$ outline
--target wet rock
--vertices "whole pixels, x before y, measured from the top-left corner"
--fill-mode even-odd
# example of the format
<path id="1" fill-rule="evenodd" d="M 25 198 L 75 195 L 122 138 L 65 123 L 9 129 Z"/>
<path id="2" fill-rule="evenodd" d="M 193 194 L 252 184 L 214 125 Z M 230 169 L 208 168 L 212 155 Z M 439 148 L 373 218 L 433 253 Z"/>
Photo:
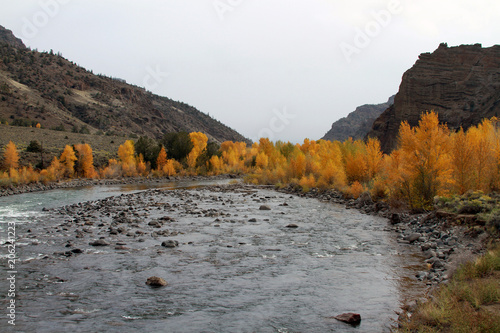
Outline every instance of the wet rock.
<path id="1" fill-rule="evenodd" d="M 267 205 L 261 205 L 259 208 L 259 210 L 271 210 L 271 208 Z"/>
<path id="2" fill-rule="evenodd" d="M 437 259 L 433 261 L 432 266 L 432 267 L 437 269 L 438 268 L 442 268 L 446 265 L 439 259 Z"/>
<path id="3" fill-rule="evenodd" d="M 83 250 L 82 250 L 78 248 L 74 249 L 72 249 L 71 252 L 76 254 L 80 254 L 83 253 Z"/>
<path id="4" fill-rule="evenodd" d="M 97 247 L 100 246 L 109 246 L 110 244 L 110 243 L 103 239 L 100 239 L 89 243 L 89 245 Z"/>
<path id="5" fill-rule="evenodd" d="M 421 236 L 421 234 L 419 233 L 413 233 L 404 238 L 406 240 L 410 242 L 411 243 L 412 243 L 418 240 Z"/>
<path id="6" fill-rule="evenodd" d="M 247 221 L 249 222 L 257 222 L 257 219 L 256 218 L 252 218 Z"/>
<path id="7" fill-rule="evenodd" d="M 421 250 L 424 252 L 430 249 L 431 247 L 432 246 L 428 243 L 425 243 L 421 245 Z"/>
<path id="8" fill-rule="evenodd" d="M 396 213 L 394 213 L 391 215 L 390 222 L 392 225 L 399 224 L 401 222 L 401 218 L 400 214 Z"/>
<path id="9" fill-rule="evenodd" d="M 289 228 L 293 228 L 291 229 L 296 228 L 300 227 L 296 224 L 289 224 L 285 227 Z"/>
<path id="10" fill-rule="evenodd" d="M 429 259 L 436 256 L 436 253 L 432 250 L 428 249 L 430 250 L 426 250 L 423 254 L 423 256 L 425 259 Z"/>
<path id="11" fill-rule="evenodd" d="M 148 223 L 148 225 L 153 227 L 156 228 L 161 228 L 162 226 L 160 222 L 156 221 L 152 221 Z"/>
<path id="12" fill-rule="evenodd" d="M 153 287 L 162 287 L 167 285 L 167 283 L 163 278 L 155 276 L 151 276 L 153 277 L 149 277 L 146 282 L 146 285 Z"/>
<path id="13" fill-rule="evenodd" d="M 343 313 L 345 314 L 338 315 L 334 317 L 334 319 L 347 323 L 351 325 L 357 325 L 361 322 L 361 318 L 360 314 L 354 313 Z"/>
<path id="14" fill-rule="evenodd" d="M 179 246 L 179 245 L 178 241 L 174 240 L 168 240 L 163 242 L 162 242 L 161 246 L 169 248 L 174 248 Z"/>

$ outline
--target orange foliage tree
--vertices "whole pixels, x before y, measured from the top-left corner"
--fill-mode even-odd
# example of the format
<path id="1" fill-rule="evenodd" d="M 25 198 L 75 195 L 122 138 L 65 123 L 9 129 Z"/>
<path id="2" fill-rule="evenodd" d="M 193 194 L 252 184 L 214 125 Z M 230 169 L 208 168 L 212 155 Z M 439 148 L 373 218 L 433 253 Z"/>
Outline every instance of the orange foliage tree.
<path id="1" fill-rule="evenodd" d="M 193 147 L 187 158 L 187 161 L 188 167 L 194 170 L 196 163 L 197 160 L 200 155 L 207 146 L 208 139 L 206 135 L 204 133 L 198 132 L 193 132 L 189 134 Z"/>
<path id="2" fill-rule="evenodd" d="M 410 177 L 410 191 L 411 197 L 406 198 L 411 207 L 427 207 L 432 205 L 432 201 L 435 195 L 447 193 L 451 184 L 451 179 L 452 169 L 450 151 L 450 136 L 449 131 L 446 125 L 440 125 L 437 114 L 433 112 L 428 112 L 422 115 L 418 126 L 412 129 L 407 122 L 402 122 L 399 133 L 399 150 L 401 154 L 402 167 L 407 170 Z"/>
<path id="3" fill-rule="evenodd" d="M 162 170 L 163 168 L 167 163 L 167 154 L 165 148 L 162 146 L 157 158 L 156 162 L 157 168 L 157 170 Z"/>
<path id="4" fill-rule="evenodd" d="M 474 188 L 474 173 L 470 171 L 473 167 L 474 161 L 474 151 L 471 140 L 471 136 L 465 133 L 461 127 L 458 132 L 452 135 L 451 140 L 451 154 L 453 173 L 454 190 L 459 194 L 463 194 Z"/>
<path id="5" fill-rule="evenodd" d="M 77 165 L 76 169 L 79 171 L 78 174 L 86 178 L 96 178 L 97 174 L 94 167 L 92 149 L 89 144 L 76 144 L 75 147 L 77 158 Z"/>
<path id="6" fill-rule="evenodd" d="M 19 167 L 19 157 L 15 144 L 11 141 L 9 141 L 5 148 L 4 155 L 4 160 L 3 162 L 5 170 L 16 169 Z"/>
<path id="7" fill-rule="evenodd" d="M 118 151 L 118 155 L 121 163 L 122 175 L 126 177 L 131 177 L 137 174 L 135 154 L 134 144 L 132 140 L 127 140 L 124 144 L 120 145 Z"/>
<path id="8" fill-rule="evenodd" d="M 59 159 L 60 165 L 61 163 L 63 172 L 63 176 L 70 178 L 72 178 L 75 172 L 74 167 L 77 160 L 74 150 L 71 146 L 67 145 L 66 145 L 64 150 Z"/>

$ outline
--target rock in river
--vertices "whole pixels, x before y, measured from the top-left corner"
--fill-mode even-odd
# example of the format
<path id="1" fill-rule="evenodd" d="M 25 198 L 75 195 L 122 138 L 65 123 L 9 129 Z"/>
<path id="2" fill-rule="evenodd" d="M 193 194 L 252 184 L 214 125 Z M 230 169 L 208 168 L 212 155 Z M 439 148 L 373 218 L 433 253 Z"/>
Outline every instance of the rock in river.
<path id="1" fill-rule="evenodd" d="M 267 205 L 261 205 L 259 208 L 259 210 L 271 210 L 271 208 Z"/>
<path id="2" fill-rule="evenodd" d="M 103 239 L 100 239 L 89 243 L 89 245 L 94 246 L 109 246 L 110 244 L 110 243 Z"/>
<path id="3" fill-rule="evenodd" d="M 345 313 L 334 317 L 334 319 L 353 325 L 357 325 L 361 322 L 361 318 L 360 314 L 354 313 Z"/>
<path id="4" fill-rule="evenodd" d="M 179 245 L 178 241 L 174 240 L 169 240 L 162 242 L 161 246 L 169 248 L 174 248 L 178 246 L 179 246 Z"/>
<path id="5" fill-rule="evenodd" d="M 160 277 L 152 276 L 147 279 L 146 284 L 152 287 L 159 287 L 166 286 L 167 284 L 167 283 L 164 279 Z"/>

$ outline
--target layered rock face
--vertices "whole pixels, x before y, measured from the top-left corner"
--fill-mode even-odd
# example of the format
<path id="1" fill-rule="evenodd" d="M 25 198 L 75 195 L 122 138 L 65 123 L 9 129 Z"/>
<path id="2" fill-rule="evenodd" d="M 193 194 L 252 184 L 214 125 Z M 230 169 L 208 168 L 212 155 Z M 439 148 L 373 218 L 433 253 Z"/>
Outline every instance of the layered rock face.
<path id="1" fill-rule="evenodd" d="M 485 118 L 489 118 L 500 115 L 500 44 L 484 49 L 480 44 L 449 47 L 445 44 L 441 44 L 435 52 L 421 54 L 413 67 L 404 73 L 399 91 L 395 97 L 394 104 L 382 113 L 374 122 L 368 137 L 376 137 L 380 140 L 383 151 L 387 153 L 393 150 L 397 145 L 397 137 L 399 128 L 402 121 L 407 121 L 412 126 L 417 126 L 422 113 L 433 110 L 438 113 L 441 122 L 447 124 L 450 129 L 456 130 L 462 127 L 466 129 L 481 122 Z"/>
<path id="2" fill-rule="evenodd" d="M 349 113 L 347 117 L 342 118 L 332 124 L 331 129 L 320 139 L 333 141 L 337 140 L 342 142 L 350 137 L 354 139 L 363 139 L 371 129 L 374 121 L 379 117 L 381 113 L 394 103 L 394 96 L 391 96 L 386 103 L 378 104 L 368 104 L 357 107 L 355 111 Z"/>

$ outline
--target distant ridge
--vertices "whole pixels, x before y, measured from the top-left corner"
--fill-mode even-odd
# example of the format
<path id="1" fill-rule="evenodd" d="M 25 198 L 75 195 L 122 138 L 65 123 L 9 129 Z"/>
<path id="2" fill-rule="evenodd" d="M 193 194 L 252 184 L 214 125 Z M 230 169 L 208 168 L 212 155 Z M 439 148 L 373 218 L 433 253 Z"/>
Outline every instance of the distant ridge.
<path id="1" fill-rule="evenodd" d="M 122 80 L 94 74 L 57 54 L 30 50 L 8 30 L 0 26 L 0 119 L 3 123 L 31 125 L 39 123 L 44 127 L 79 131 L 83 128 L 91 133 L 105 133 L 111 135 L 159 137 L 168 132 L 204 132 L 210 140 L 216 142 L 231 141 L 249 141 L 239 133 L 186 103 L 174 101 L 168 98 L 155 95 L 142 88 L 128 84 Z"/>
<path id="2" fill-rule="evenodd" d="M 355 111 L 349 113 L 347 117 L 342 118 L 332 124 L 331 128 L 322 138 L 323 140 L 338 141 L 345 141 L 350 137 L 355 140 L 364 138 L 371 129 L 374 121 L 383 113 L 388 107 L 394 103 L 394 95 L 389 98 L 387 102 L 379 104 L 368 104 L 357 107 Z"/>

